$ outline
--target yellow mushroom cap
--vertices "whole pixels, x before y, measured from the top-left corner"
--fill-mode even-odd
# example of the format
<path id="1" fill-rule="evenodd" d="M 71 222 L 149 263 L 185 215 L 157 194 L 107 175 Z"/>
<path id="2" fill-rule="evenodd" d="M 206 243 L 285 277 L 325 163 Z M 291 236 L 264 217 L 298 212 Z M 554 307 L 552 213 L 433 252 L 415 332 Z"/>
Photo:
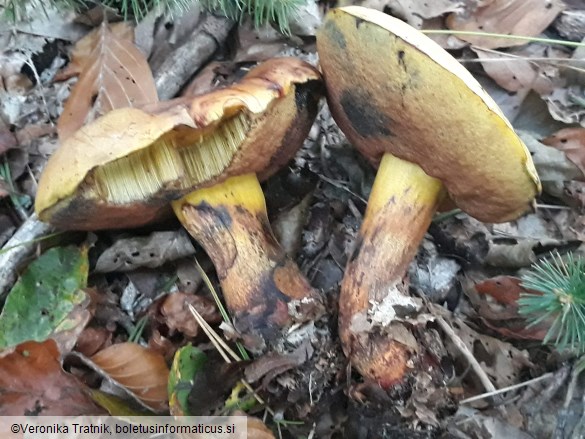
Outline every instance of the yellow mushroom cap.
<path id="1" fill-rule="evenodd" d="M 539 179 L 528 151 L 496 104 L 467 70 L 432 40 L 407 24 L 384 13 L 366 8 L 353 6 L 330 10 L 317 36 L 317 46 L 328 95 L 328 102 L 335 120 L 351 142 L 376 165 L 385 152 L 417 164 L 429 175 L 442 181 L 452 200 L 463 210 L 484 222 L 504 222 L 516 218 L 531 208 L 535 197 L 541 190 Z"/>
<path id="2" fill-rule="evenodd" d="M 64 141 L 48 162 L 39 182 L 35 210 L 41 219 L 64 229 L 90 230 L 139 226 L 155 220 L 168 211 L 170 202 L 194 190 L 215 184 L 237 175 L 257 173 L 261 179 L 269 176 L 288 161 L 302 144 L 316 115 L 321 75 L 309 64 L 294 58 L 277 58 L 266 62 L 253 69 L 237 84 L 199 96 L 182 98 L 141 109 L 129 108 L 114 110 L 82 128 Z"/>

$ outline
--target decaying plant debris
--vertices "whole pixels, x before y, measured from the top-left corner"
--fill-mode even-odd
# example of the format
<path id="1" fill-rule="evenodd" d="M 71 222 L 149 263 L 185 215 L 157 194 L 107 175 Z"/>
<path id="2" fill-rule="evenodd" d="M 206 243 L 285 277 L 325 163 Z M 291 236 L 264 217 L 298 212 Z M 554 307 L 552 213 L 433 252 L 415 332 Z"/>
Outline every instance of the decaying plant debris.
<path id="1" fill-rule="evenodd" d="M 0 315 L 1 328 L 9 327 L 0 356 L 0 412 L 15 415 L 41 399 L 46 414 L 88 414 L 113 409 L 107 393 L 121 394 L 129 408 L 172 412 L 223 413 L 238 406 L 263 421 L 254 426 L 259 437 L 371 438 L 386 437 L 570 438 L 584 436 L 583 385 L 576 353 L 541 345 L 554 318 L 531 326 L 516 302 L 527 291 L 522 282 L 533 263 L 549 258 L 551 251 L 582 256 L 585 237 L 583 67 L 584 5 L 573 0 L 443 1 L 310 1 L 289 24 L 291 35 L 278 33 L 281 23 L 258 29 L 251 23 L 213 15 L 196 5 L 181 15 L 149 15 L 135 24 L 100 10 L 62 16 L 52 10 L 53 26 L 33 14 L 27 23 L 0 22 L 0 240 L 0 297 L 10 296 Z M 449 80 L 434 72 L 437 82 L 423 100 L 432 105 L 417 120 L 402 125 L 409 106 L 383 94 L 390 85 L 374 73 L 385 63 L 360 71 L 353 30 L 375 32 L 360 18 L 324 19 L 330 9 L 354 5 L 381 10 L 422 30 L 469 70 L 499 107 L 529 151 L 534 167 L 513 185 L 520 193 L 517 211 L 507 206 L 499 224 L 490 209 L 478 216 L 491 200 L 512 194 L 502 188 L 514 163 L 498 151 L 495 170 L 483 148 L 480 179 L 453 184 L 462 175 L 449 166 L 442 176 L 454 202 L 460 189 L 467 200 L 487 187 L 490 197 L 479 195 L 469 215 L 444 202 L 438 214 L 426 217 L 400 263 L 399 296 L 384 302 L 363 296 L 366 317 L 360 331 L 390 324 L 392 339 L 402 347 L 385 356 L 392 378 L 384 381 L 364 368 L 365 354 L 353 359 L 344 324 L 354 305 L 339 292 L 354 281 L 356 255 L 363 251 L 376 170 L 381 158 L 380 142 L 360 146 L 356 140 L 366 129 L 391 139 L 408 132 L 410 145 L 422 138 L 458 140 L 441 117 L 448 115 L 449 99 L 439 97 Z M 78 208 L 60 216 L 46 207 L 72 194 L 79 183 L 86 189 L 97 181 L 103 193 L 130 196 L 120 184 L 103 182 L 118 171 L 85 161 L 97 156 L 105 164 L 109 149 L 131 132 L 148 144 L 165 135 L 178 145 L 187 125 L 203 127 L 203 137 L 220 124 L 201 110 L 205 92 L 225 97 L 220 113 L 237 125 L 237 106 L 246 106 L 256 115 L 267 99 L 286 97 L 273 122 L 259 121 L 276 142 L 288 128 L 304 145 L 270 161 L 267 150 L 238 164 L 260 174 L 268 216 L 255 210 L 257 183 L 244 176 L 243 186 L 227 186 L 232 205 L 212 193 L 174 204 L 179 215 L 206 214 L 208 221 L 187 229 L 200 241 L 190 240 L 170 213 L 170 203 L 191 190 L 184 181 L 171 185 L 154 213 L 147 213 L 153 199 L 139 201 L 142 210 L 100 212 L 90 189 L 77 205 L 86 208 L 84 217 L 75 217 Z M 227 283 L 226 261 L 232 239 L 252 242 L 248 256 L 266 245 L 273 283 L 297 284 L 280 268 L 290 262 L 317 307 L 312 311 L 286 306 L 291 300 L 254 300 L 255 318 L 268 319 L 267 333 L 279 328 L 279 343 L 265 343 L 241 315 L 250 312 L 246 294 L 224 298 L 236 321 L 225 323 L 212 297 L 214 292 L 245 291 L 245 283 L 263 278 L 254 270 L 244 282 L 240 271 Z M 260 62 L 291 56 L 299 83 L 324 78 L 331 110 L 316 87 L 304 95 L 286 95 L 291 83 L 280 68 L 262 72 L 248 83 L 259 95 L 242 99 L 243 80 Z M 54 197 L 36 196 L 40 175 L 50 157 L 71 139 L 80 143 L 71 159 L 83 172 L 72 186 L 62 168 L 41 186 L 56 184 Z M 165 395 L 166 374 L 181 381 L 179 348 L 201 361 L 201 372 L 184 395 Z M 236 339 L 251 347 L 248 360 L 226 364 L 217 352 L 208 325 L 224 338 L 240 360 Z M 425 79 L 409 63 L 420 54 L 409 46 L 393 57 L 407 85 Z M 58 324 L 45 320 L 42 307 L 26 307 L 39 290 L 48 295 L 47 302 L 63 301 Z M 462 116 L 451 123 L 463 133 L 473 133 L 464 123 L 472 118 L 473 94 L 462 91 L 454 98 Z M 42 321 L 29 342 L 26 332 L 10 333 L 10 312 L 26 313 L 26 322 Z M 386 259 L 363 262 L 362 273 L 378 280 L 398 269 Z M 407 221 L 394 215 L 397 237 L 412 234 L 418 215 Z M 459 31 L 523 34 L 538 41 L 479 35 L 460 35 Z M 309 109 L 299 125 L 292 124 L 288 105 Z M 59 280 L 75 279 L 83 285 L 83 294 L 71 294 Z M 56 218 L 57 229 L 40 222 L 31 211 L 36 198 L 43 219 Z M 116 375 L 117 360 L 136 373 L 129 382 Z M 241 223 L 263 217 L 254 227 L 232 227 L 230 219 L 244 218 Z M 79 257 L 74 262 L 47 250 L 52 246 Z M 24 349 L 46 362 L 44 368 L 20 355 Z M 34 278 L 45 266 L 67 274 Z M 373 52 L 369 46 L 360 54 L 383 58 L 384 44 Z M 326 44 L 340 52 L 331 57 L 316 54 Z M 390 120 L 366 109 L 391 108 Z M 4 404 L 15 396 L 14 382 L 19 383 L 18 405 Z M 92 127 L 107 120 L 98 140 Z M 345 112 L 354 123 L 352 129 L 338 117 Z M 53 395 L 73 393 L 76 404 Z M 282 249 L 267 230 L 269 218 Z M 125 59 L 123 53 L 142 56 L 144 61 Z M 372 240 L 377 251 L 388 237 Z M 353 148 L 376 153 L 364 158 Z M 102 389 L 101 400 L 86 390 Z M 524 214 L 536 195 L 535 210 Z M 538 196 L 537 172 L 544 191 Z M 222 133 L 239 131 L 229 124 Z M 352 103 L 342 97 L 351 89 Z M 376 33 L 369 41 L 386 39 Z M 435 150 L 429 158 L 442 161 Z M 155 395 L 143 392 L 153 386 Z"/>

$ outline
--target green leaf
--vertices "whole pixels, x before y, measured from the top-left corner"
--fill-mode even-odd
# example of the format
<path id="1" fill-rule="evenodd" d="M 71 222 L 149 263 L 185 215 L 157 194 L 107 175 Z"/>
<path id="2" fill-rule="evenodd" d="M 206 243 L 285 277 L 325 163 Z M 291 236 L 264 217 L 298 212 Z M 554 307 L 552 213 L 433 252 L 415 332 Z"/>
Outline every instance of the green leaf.
<path id="1" fill-rule="evenodd" d="M 190 415 L 187 400 L 193 384 L 193 380 L 197 373 L 202 370 L 207 361 L 207 356 L 200 350 L 190 344 L 178 350 L 175 354 L 169 377 L 168 385 L 169 405 L 171 410 L 171 414 L 188 416 Z"/>
<path id="2" fill-rule="evenodd" d="M 76 324 L 75 320 L 69 320 L 68 316 L 75 307 L 83 302 L 86 296 L 82 289 L 87 285 L 88 267 L 87 248 L 66 247 L 50 249 L 29 265 L 25 272 L 10 291 L 0 318 L 0 348 L 13 346 L 27 340 L 44 341 L 53 333 L 70 329 Z"/>

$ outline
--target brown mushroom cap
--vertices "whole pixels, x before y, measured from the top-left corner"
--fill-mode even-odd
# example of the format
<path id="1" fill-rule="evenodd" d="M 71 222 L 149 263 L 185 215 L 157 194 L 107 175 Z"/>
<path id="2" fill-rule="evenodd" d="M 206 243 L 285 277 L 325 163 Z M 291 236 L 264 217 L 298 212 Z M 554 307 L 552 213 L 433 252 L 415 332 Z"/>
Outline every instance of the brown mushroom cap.
<path id="1" fill-rule="evenodd" d="M 496 104 L 469 72 L 433 41 L 399 20 L 381 12 L 354 6 L 330 10 L 317 36 L 317 45 L 328 94 L 328 102 L 336 122 L 355 146 L 376 165 L 385 152 L 417 164 L 429 175 L 442 181 L 452 199 L 462 210 L 484 222 L 501 222 L 513 219 L 530 209 L 534 198 L 540 190 L 540 183 L 528 151 Z"/>
<path id="2" fill-rule="evenodd" d="M 112 111 L 81 129 L 66 140 L 49 160 L 40 180 L 35 207 L 37 213 L 42 220 L 66 229 L 90 230 L 139 226 L 155 220 L 169 210 L 169 202 L 199 188 L 211 186 L 233 176 L 256 172 L 261 179 L 267 177 L 288 161 L 304 140 L 316 113 L 320 75 L 311 65 L 294 58 L 282 58 L 268 61 L 252 70 L 237 84 L 193 98 L 184 98 L 143 109 L 126 108 Z"/>

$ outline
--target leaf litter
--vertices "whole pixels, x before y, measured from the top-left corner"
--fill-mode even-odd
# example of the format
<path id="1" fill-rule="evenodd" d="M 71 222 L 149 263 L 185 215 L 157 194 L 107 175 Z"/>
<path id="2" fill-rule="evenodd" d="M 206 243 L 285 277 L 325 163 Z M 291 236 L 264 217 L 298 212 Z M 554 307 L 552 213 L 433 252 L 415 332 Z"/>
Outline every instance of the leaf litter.
<path id="1" fill-rule="evenodd" d="M 324 104 L 309 137 L 288 170 L 265 183 L 270 215 L 281 218 L 280 236 L 287 236 L 287 248 L 328 301 L 329 319 L 315 323 L 310 341 L 294 358 L 264 357 L 249 366 L 249 375 L 269 407 L 277 407 L 283 417 L 305 421 L 304 426 L 288 425 L 281 429 L 285 437 L 310 436 L 314 422 L 317 437 L 362 437 L 368 432 L 386 437 L 430 437 L 442 431 L 465 437 L 544 437 L 577 435 L 583 412 L 576 397 L 567 401 L 571 357 L 538 344 L 548 326 L 529 327 L 517 311 L 518 277 L 552 250 L 582 254 L 584 215 L 582 106 L 582 49 L 512 39 L 459 35 L 431 35 L 468 67 L 503 107 L 531 151 L 545 190 L 535 213 L 505 225 L 482 224 L 461 213 L 435 220 L 409 269 L 410 285 L 430 303 L 443 307 L 441 312 L 431 307 L 426 320 L 418 322 L 429 368 L 387 395 L 349 371 L 336 336 L 337 295 L 346 262 L 351 254 L 373 178 L 373 169 L 358 156 L 335 125 Z M 68 359 L 65 373 L 54 350 L 49 349 L 54 369 L 11 371 L 26 385 L 58 377 L 55 386 L 79 388 L 85 396 L 86 386 L 70 380 L 72 372 L 90 386 L 116 395 L 128 408 L 158 374 L 164 376 L 175 353 L 189 342 L 210 354 L 210 347 L 185 306 L 192 303 L 217 328 L 219 314 L 191 259 L 196 252 L 214 287 L 218 284 L 210 262 L 172 222 L 138 232 L 101 232 L 89 237 L 89 305 L 77 304 L 62 313 L 67 329 L 59 345 L 65 354 L 74 343 L 84 357 L 106 358 L 104 367 L 88 368 Z M 20 226 L 11 194 L 25 194 L 33 198 L 39 171 L 58 144 L 52 124 L 59 119 L 59 135 L 63 138 L 85 122 L 115 107 L 144 105 L 158 100 L 151 72 L 164 63 L 170 50 L 182 47 L 205 17 L 197 7 L 183 18 L 151 17 L 138 24 L 135 47 L 132 27 L 122 22 L 98 25 L 80 41 L 79 28 L 63 22 L 58 44 L 54 33 L 39 26 L 36 36 L 17 30 L 16 39 L 1 53 L 0 159 L 15 170 L 9 179 L 2 176 L 0 218 L 8 236 Z M 198 93 L 232 82 L 258 61 L 285 54 L 302 57 L 316 63 L 312 34 L 328 5 L 358 3 L 389 12 L 420 28 L 465 30 L 523 35 L 581 40 L 579 25 L 585 10 L 579 2 L 496 0 L 478 3 L 469 1 L 380 0 L 357 2 L 307 2 L 306 17 L 288 38 L 269 28 L 260 31 L 243 22 L 208 63 L 182 80 L 187 94 Z M 470 370 L 469 353 L 498 390 L 543 376 L 543 381 L 470 403 L 459 402 L 485 392 L 477 374 Z M 132 367 L 128 360 L 142 357 L 154 354 L 157 373 L 139 371 L 136 383 L 116 380 L 116 368 Z M 157 381 L 158 396 L 141 401 L 151 408 L 165 409 L 168 398 L 165 379 Z M 469 352 L 465 352 L 432 317 L 442 316 Z M 218 407 L 225 400 L 232 384 L 226 380 L 215 397 Z M 57 238 L 56 243 L 81 245 L 83 234 Z M 55 325 L 40 330 L 37 339 L 58 338 Z M 108 79 L 100 83 L 96 71 L 113 73 L 116 57 L 124 61 Z M 125 345 L 131 333 L 138 333 L 140 342 L 152 348 Z M 120 367 L 106 354 L 112 349 L 122 349 Z M 0 366 L 17 351 L 20 345 L 5 349 Z M 24 64 L 32 64 L 39 74 L 22 74 Z M 93 402 L 85 399 L 81 410 L 99 410 Z M 35 335 L 30 332 L 9 344 L 15 345 Z M 56 411 L 72 409 L 50 400 Z M 124 53 L 141 54 L 135 64 Z M 501 401 L 506 403 L 505 414 L 496 407 Z M 207 377 L 200 386 L 203 391 L 210 387 Z M 76 76 L 78 84 L 65 101 Z M 262 416 L 259 407 L 247 411 Z M 88 319 L 74 314 L 86 310 Z M 12 309 L 8 300 L 2 315 Z M 69 56 L 71 61 L 55 76 Z M 21 283 L 28 278 L 21 268 Z"/>

